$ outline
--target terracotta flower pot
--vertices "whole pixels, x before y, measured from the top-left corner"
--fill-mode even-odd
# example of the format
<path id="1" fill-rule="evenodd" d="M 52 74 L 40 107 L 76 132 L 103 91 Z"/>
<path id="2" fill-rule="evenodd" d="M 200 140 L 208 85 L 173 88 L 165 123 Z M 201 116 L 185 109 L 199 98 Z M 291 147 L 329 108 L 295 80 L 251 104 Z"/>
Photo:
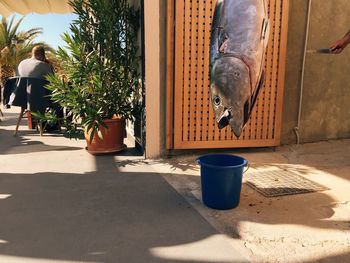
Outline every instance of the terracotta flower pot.
<path id="1" fill-rule="evenodd" d="M 124 150 L 128 147 L 124 144 L 125 126 L 125 119 L 119 118 L 115 118 L 113 119 L 105 120 L 104 122 L 108 127 L 108 129 L 101 126 L 100 128 L 103 136 L 103 140 L 99 138 L 96 132 L 91 143 L 89 142 L 90 138 L 91 131 L 85 131 L 85 138 L 87 142 L 87 151 L 91 154 L 96 155 L 112 153 L 119 152 Z"/>

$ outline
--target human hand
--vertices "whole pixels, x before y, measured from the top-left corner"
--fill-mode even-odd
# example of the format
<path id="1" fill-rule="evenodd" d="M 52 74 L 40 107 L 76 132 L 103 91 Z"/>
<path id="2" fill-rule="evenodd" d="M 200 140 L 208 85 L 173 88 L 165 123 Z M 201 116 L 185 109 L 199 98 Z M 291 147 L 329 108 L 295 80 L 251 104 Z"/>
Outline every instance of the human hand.
<path id="1" fill-rule="evenodd" d="M 349 43 L 346 39 L 343 38 L 343 39 L 338 40 L 334 43 L 331 45 L 330 49 L 332 54 L 340 54 Z"/>

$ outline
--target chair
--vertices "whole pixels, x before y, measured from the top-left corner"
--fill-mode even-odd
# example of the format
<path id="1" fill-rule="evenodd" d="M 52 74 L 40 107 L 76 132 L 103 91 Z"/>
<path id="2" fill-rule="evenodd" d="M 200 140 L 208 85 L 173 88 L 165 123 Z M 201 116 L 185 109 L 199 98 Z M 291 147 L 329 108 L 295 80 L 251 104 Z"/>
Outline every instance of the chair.
<path id="1" fill-rule="evenodd" d="M 7 80 L 5 84 L 4 93 L 4 105 L 19 106 L 21 107 L 21 111 L 17 123 L 16 128 L 14 132 L 14 136 L 16 136 L 18 131 L 19 125 L 24 115 L 27 115 L 28 121 L 28 127 L 31 128 L 31 116 L 30 112 L 35 112 L 44 113 L 47 108 L 51 105 L 50 95 L 50 91 L 45 88 L 45 86 L 49 82 L 43 79 L 20 77 L 12 77 Z M 41 136 L 43 132 L 41 123 L 39 123 L 39 130 Z"/>
<path id="2" fill-rule="evenodd" d="M 17 135 L 20 123 L 23 117 L 26 115 L 27 120 L 29 129 L 33 129 L 31 113 L 29 110 L 25 109 L 25 107 L 21 107 L 21 111 L 19 115 L 15 130 L 13 135 L 15 136 Z M 38 124 L 38 129 L 41 137 L 43 134 L 43 129 L 41 120 Z"/>

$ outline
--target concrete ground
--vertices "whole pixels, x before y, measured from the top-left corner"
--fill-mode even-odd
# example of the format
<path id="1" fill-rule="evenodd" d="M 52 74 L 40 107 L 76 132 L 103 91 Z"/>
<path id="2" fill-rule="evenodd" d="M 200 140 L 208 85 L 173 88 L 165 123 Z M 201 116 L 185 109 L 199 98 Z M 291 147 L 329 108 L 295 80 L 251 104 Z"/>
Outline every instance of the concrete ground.
<path id="1" fill-rule="evenodd" d="M 130 148 L 121 155 L 93 157 L 84 150 L 84 141 L 64 139 L 61 135 L 47 134 L 43 137 L 22 127 L 17 138 L 10 134 L 17 115 L 13 109 L 4 111 L 6 116 L 0 127 L 0 262 L 239 262 L 243 261 L 258 262 L 350 262 L 350 140 L 341 140 L 287 147 L 220 151 L 241 155 L 250 162 L 249 172 L 280 168 L 290 170 L 328 187 L 328 191 L 271 198 L 264 197 L 243 183 L 240 205 L 233 210 L 221 211 L 206 208 L 201 201 L 199 167 L 194 160 L 200 155 L 211 151 L 177 153 L 170 158 L 159 160 L 145 160 Z"/>
<path id="2" fill-rule="evenodd" d="M 232 240 L 240 240 L 249 251 L 247 258 L 254 262 L 350 262 L 350 139 L 315 143 L 296 146 L 286 146 L 275 149 L 252 149 L 223 151 L 245 157 L 251 165 L 247 173 L 279 168 L 292 171 L 330 189 L 326 191 L 270 198 L 264 197 L 244 183 L 242 189 L 240 205 L 234 209 L 226 211 L 219 211 L 206 208 L 201 201 L 199 170 L 195 160 L 202 151 L 187 156 L 179 155 L 168 160 L 166 166 L 162 160 L 158 165 L 163 172 L 166 179 L 210 222 L 221 232 L 232 237 Z"/>
<path id="3" fill-rule="evenodd" d="M 12 135 L 19 109 L 4 110 L 5 117 L 0 124 L 0 263 L 86 262 L 139 263 L 162 262 L 248 262 L 232 244 L 229 237 L 220 233 L 197 212 L 181 195 L 170 186 L 159 173 L 131 148 L 120 155 L 95 157 L 84 151 L 85 140 L 71 140 L 59 134 L 45 134 L 41 138 L 36 131 L 28 131 L 23 120 L 17 138 Z"/>

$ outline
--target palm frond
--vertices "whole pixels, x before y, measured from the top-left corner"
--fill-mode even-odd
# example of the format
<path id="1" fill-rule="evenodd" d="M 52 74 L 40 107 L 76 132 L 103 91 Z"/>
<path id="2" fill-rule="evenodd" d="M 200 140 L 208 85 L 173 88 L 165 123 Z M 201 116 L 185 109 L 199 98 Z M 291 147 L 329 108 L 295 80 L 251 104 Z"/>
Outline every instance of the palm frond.
<path id="1" fill-rule="evenodd" d="M 51 50 L 51 47 L 44 43 L 38 43 L 34 40 L 44 31 L 39 27 L 30 29 L 26 31 L 19 31 L 18 29 L 24 18 L 24 17 L 19 18 L 15 23 L 15 16 L 10 17 L 12 18 L 7 19 L 4 17 L 2 17 L 0 25 L 0 66 L 6 65 L 8 67 L 15 69 L 18 65 L 20 61 L 30 56 L 31 50 L 34 46 L 40 44 L 49 50 Z"/>
<path id="2" fill-rule="evenodd" d="M 43 33 L 43 29 L 41 28 L 34 28 L 32 29 L 31 29 L 25 32 L 23 32 L 23 41 L 29 41 L 33 40 L 37 37 Z"/>
<path id="3" fill-rule="evenodd" d="M 13 16 L 10 23 L 8 28 L 9 32 L 9 36 L 12 41 L 13 38 L 14 40 L 17 35 L 17 31 L 20 25 L 24 18 L 25 17 L 22 17 L 18 20 L 14 26 L 13 25 L 12 27 L 15 16 Z M 11 43 L 10 41 L 9 45 Z"/>
<path id="4" fill-rule="evenodd" d="M 7 45 L 8 41 L 8 30 L 7 19 L 4 17 L 2 17 L 1 24 L 1 29 L 2 41 L 2 45 L 5 46 Z"/>

